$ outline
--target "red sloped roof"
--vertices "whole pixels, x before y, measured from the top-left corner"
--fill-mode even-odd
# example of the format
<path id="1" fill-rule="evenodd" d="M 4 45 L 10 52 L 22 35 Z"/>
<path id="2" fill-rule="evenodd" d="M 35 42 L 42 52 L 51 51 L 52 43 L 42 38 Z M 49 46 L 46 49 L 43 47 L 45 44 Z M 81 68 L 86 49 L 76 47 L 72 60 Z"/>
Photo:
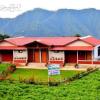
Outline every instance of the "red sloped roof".
<path id="1" fill-rule="evenodd" d="M 0 50 L 25 50 L 27 48 L 23 47 L 11 46 L 0 46 Z"/>
<path id="2" fill-rule="evenodd" d="M 83 38 L 81 37 L 80 39 L 85 41 L 95 46 L 99 44 L 100 44 L 100 40 L 95 38 L 91 36 L 88 36 L 84 37 Z"/>
<path id="3" fill-rule="evenodd" d="M 18 46 L 22 46 L 29 43 L 36 41 L 47 45 L 64 45 L 78 39 L 78 37 L 23 37 L 21 38 L 9 38 L 5 40 L 9 42 L 10 42 Z"/>
<path id="4" fill-rule="evenodd" d="M 93 50 L 93 47 L 91 46 L 67 46 L 65 47 L 56 47 L 49 49 L 52 50 L 84 50 L 89 51 Z"/>

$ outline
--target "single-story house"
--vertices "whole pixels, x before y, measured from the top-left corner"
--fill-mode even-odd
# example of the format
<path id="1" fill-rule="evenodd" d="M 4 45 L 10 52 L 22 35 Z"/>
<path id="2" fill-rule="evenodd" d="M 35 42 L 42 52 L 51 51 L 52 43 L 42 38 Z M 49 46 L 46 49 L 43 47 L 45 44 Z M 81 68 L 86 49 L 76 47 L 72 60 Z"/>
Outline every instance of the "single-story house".
<path id="1" fill-rule="evenodd" d="M 58 63 L 62 64 L 69 63 L 86 64 L 100 64 L 100 40 L 95 38 L 91 36 L 87 36 L 83 37 L 22 37 L 8 38 L 1 41 L 0 42 L 0 61 L 3 62 L 9 62 L 17 64 L 27 64 L 31 62 L 32 63 Z"/>

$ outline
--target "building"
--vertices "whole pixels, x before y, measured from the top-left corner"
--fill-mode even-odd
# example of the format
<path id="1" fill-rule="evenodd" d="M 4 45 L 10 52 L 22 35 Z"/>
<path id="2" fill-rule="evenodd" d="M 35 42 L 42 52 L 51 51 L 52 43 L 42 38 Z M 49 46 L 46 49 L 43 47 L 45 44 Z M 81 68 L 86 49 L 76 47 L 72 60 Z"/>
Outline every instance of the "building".
<path id="1" fill-rule="evenodd" d="M 91 36 L 88 36 L 84 37 L 22 37 L 10 38 L 0 41 L 0 61 L 3 62 L 9 62 L 17 64 L 23 64 L 25 65 L 31 62 L 34 63 L 57 63 L 61 64 L 70 63 L 87 64 L 100 64 L 100 40 L 97 39 Z"/>

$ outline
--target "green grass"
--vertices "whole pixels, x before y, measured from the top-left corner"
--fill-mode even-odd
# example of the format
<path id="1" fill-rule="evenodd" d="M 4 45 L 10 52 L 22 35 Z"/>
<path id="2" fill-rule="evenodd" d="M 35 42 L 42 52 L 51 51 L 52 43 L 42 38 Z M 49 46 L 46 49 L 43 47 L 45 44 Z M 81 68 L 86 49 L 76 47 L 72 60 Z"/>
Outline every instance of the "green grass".
<path id="1" fill-rule="evenodd" d="M 52 87 L 51 87 L 44 85 L 35 85 L 20 83 L 17 81 L 13 82 L 9 81 L 4 81 L 0 82 L 0 100 L 100 100 L 100 71 L 96 71 L 92 73 L 91 73 L 88 75 L 78 80 L 71 82 L 73 83 L 67 84 L 62 84 L 58 86 Z"/>
<path id="2" fill-rule="evenodd" d="M 12 64 L 6 63 L 1 63 L 0 66 L 0 73 L 5 70 L 8 69 L 6 68 Z"/>
<path id="3" fill-rule="evenodd" d="M 24 79 L 28 79 L 33 77 L 34 79 L 38 81 L 42 81 L 47 82 L 48 80 L 48 71 L 45 69 L 42 70 L 41 68 L 41 70 L 37 69 L 26 69 L 18 68 L 11 76 L 10 78 L 15 80 L 19 80 L 20 78 Z M 63 80 L 65 78 L 70 77 L 80 72 L 81 71 L 69 71 L 61 70 L 61 76 L 58 75 L 52 76 L 49 78 L 57 79 L 61 78 Z"/>

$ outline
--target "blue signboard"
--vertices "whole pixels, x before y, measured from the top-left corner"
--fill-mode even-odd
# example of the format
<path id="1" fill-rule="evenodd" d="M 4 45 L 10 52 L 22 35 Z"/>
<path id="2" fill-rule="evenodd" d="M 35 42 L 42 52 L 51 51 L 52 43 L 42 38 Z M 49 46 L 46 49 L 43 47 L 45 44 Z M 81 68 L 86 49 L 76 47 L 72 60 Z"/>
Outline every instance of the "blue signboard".
<path id="1" fill-rule="evenodd" d="M 48 75 L 59 75 L 60 73 L 60 65 L 58 64 L 51 64 L 49 65 L 48 66 Z"/>

